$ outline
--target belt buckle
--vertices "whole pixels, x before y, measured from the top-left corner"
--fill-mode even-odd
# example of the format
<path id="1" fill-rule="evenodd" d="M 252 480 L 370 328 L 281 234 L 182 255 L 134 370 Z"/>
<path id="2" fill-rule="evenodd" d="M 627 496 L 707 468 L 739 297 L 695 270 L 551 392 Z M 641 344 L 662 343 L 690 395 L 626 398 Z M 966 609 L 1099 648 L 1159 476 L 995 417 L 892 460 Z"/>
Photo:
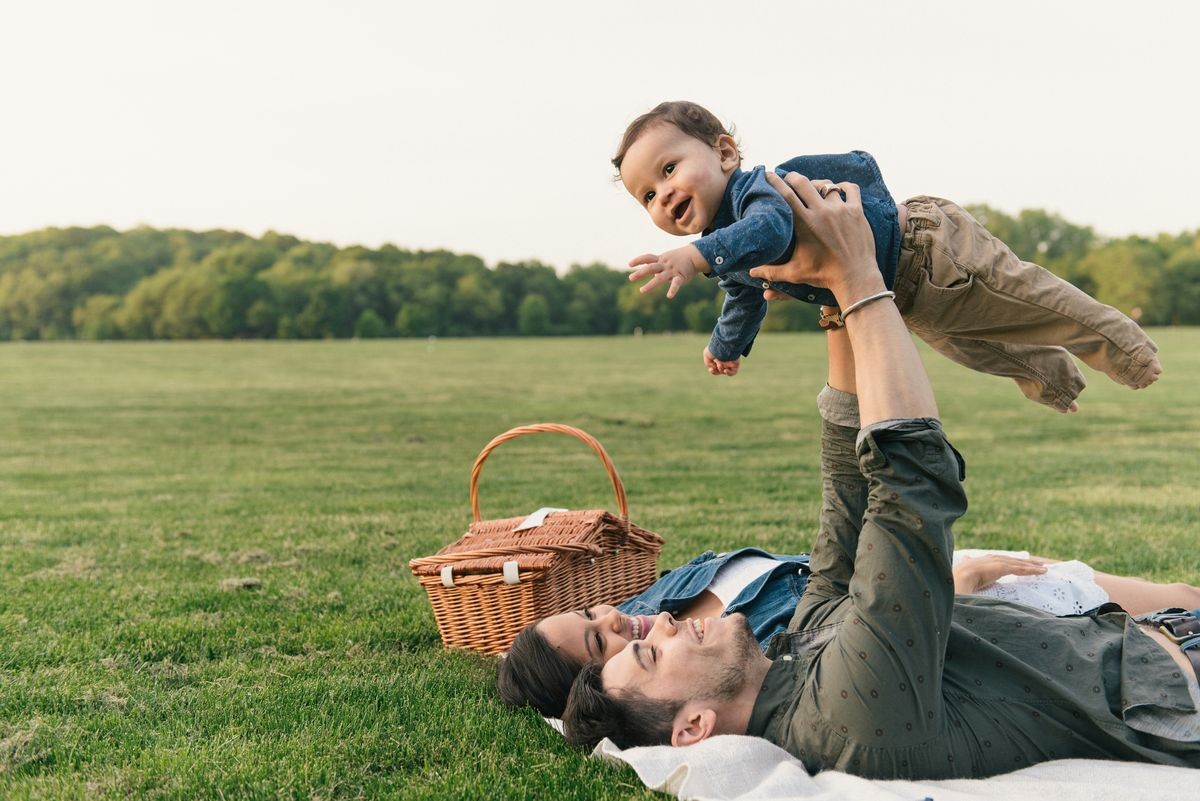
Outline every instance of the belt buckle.
<path id="1" fill-rule="evenodd" d="M 1175 644 L 1178 645 L 1187 640 L 1194 638 L 1198 636 L 1196 632 L 1180 635 L 1175 632 L 1174 627 L 1174 623 L 1178 621 L 1188 620 L 1195 621 L 1197 618 L 1190 614 L 1178 614 L 1158 620 L 1159 625 L 1157 629 Z"/>
<path id="2" fill-rule="evenodd" d="M 1177 645 L 1181 644 L 1185 640 L 1197 635 L 1190 635 L 1183 637 L 1176 635 L 1173 630 L 1168 628 L 1169 627 L 1165 624 L 1159 626 L 1159 631 L 1163 634 L 1173 643 Z"/>

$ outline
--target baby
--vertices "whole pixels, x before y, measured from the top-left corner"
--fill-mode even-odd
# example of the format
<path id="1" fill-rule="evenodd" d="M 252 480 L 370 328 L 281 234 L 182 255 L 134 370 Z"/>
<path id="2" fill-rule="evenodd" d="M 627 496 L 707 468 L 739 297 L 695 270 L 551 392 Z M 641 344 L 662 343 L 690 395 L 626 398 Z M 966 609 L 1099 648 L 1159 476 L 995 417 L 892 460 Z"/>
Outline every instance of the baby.
<path id="1" fill-rule="evenodd" d="M 845 154 L 796 157 L 776 167 L 776 174 L 799 172 L 828 192 L 832 183 L 851 182 L 860 186 L 864 213 L 873 233 L 879 270 L 909 328 L 940 353 L 974 370 L 1013 378 L 1027 397 L 1062 411 L 1073 411 L 1086 382 L 1069 353 L 1127 387 L 1142 388 L 1154 382 L 1161 373 L 1155 344 L 1136 323 L 1039 266 L 1022 260 L 958 205 L 939 198 L 920 196 L 895 204 L 871 155 L 858 151 Z M 628 125 L 613 163 L 623 184 L 660 229 L 679 236 L 701 234 L 692 244 L 659 254 L 645 254 L 630 260 L 630 281 L 648 278 L 642 292 L 668 282 L 668 298 L 698 273 L 716 277 L 727 296 L 703 359 L 711 374 L 734 375 L 749 352 L 766 313 L 765 289 L 785 293 L 807 302 L 850 310 L 860 298 L 837 299 L 826 289 L 805 285 L 763 281 L 748 274 L 756 266 L 786 262 L 793 250 L 792 210 L 768 182 L 764 166 L 743 172 L 737 141 L 712 113 L 692 102 L 663 102 Z M 831 310 L 822 312 L 822 320 L 840 324 L 840 317 Z"/>

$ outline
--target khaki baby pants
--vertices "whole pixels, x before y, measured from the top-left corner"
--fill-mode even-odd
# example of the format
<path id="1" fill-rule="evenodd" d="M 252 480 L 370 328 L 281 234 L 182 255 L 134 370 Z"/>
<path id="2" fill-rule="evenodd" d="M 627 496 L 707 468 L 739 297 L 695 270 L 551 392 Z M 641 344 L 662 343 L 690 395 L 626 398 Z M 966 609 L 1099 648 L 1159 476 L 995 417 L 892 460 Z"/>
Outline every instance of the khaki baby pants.
<path id="1" fill-rule="evenodd" d="M 1034 263 L 1024 262 L 958 205 L 939 198 L 920 196 L 906 201 L 908 220 L 902 240 L 895 284 L 897 305 L 909 328 L 937 351 L 963 365 L 984 373 L 1013 378 L 1028 398 L 1064 411 L 1087 385 L 1070 354 L 1125 385 L 1138 386 L 1148 382 L 1157 347 L 1135 322 Z"/>

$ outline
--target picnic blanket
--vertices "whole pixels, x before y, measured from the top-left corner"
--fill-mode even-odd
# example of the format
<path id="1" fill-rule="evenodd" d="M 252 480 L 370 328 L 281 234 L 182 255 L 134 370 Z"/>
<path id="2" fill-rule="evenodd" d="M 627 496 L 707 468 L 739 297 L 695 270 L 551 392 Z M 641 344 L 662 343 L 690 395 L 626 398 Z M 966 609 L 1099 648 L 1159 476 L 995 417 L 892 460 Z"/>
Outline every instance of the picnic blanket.
<path id="1" fill-rule="evenodd" d="M 830 770 L 811 777 L 798 760 L 773 744 L 756 737 L 722 735 L 685 748 L 662 746 L 621 749 L 606 739 L 595 748 L 594 757 L 632 767 L 646 787 L 685 799 L 699 801 L 798 799 L 813 801 L 974 801 L 1006 799 L 1052 799 L 1056 801 L 1175 801 L 1195 797 L 1200 770 L 1138 763 L 1079 759 L 1055 760 L 987 779 L 960 779 L 931 781 L 869 780 Z"/>

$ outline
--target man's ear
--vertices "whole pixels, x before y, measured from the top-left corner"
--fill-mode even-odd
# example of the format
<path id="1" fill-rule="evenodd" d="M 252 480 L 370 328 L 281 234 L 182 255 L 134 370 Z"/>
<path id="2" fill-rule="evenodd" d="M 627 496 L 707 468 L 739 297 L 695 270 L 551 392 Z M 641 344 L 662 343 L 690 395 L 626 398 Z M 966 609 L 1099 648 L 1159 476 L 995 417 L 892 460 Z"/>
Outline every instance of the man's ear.
<path id="1" fill-rule="evenodd" d="M 676 747 L 691 745 L 706 739 L 714 733 L 717 719 L 717 715 L 714 709 L 687 704 L 676 716 L 674 723 L 671 741 L 672 745 Z"/>
<path id="2" fill-rule="evenodd" d="M 715 147 L 719 156 L 720 156 L 722 169 L 726 174 L 730 173 L 740 165 L 741 159 L 736 142 L 733 137 L 727 134 L 723 134 L 718 137 Z"/>

